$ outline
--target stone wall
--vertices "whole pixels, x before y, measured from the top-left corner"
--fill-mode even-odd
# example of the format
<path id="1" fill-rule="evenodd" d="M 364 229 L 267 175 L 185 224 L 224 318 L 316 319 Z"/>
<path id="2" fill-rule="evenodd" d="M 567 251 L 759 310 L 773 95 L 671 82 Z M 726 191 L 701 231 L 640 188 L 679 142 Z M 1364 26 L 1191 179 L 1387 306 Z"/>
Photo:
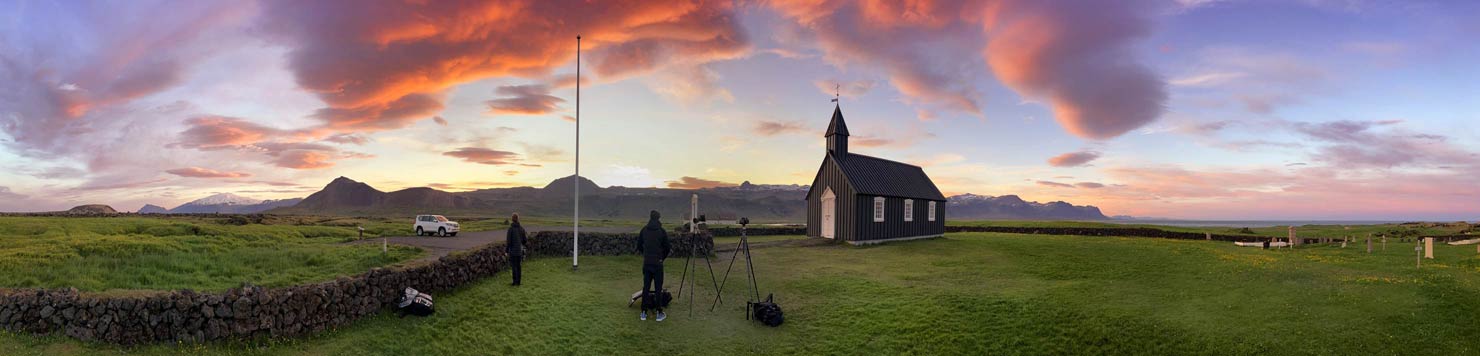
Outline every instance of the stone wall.
<path id="1" fill-rule="evenodd" d="M 807 231 L 806 226 L 766 226 L 764 227 L 750 227 L 746 228 L 746 235 L 751 236 L 782 235 L 806 235 Z M 741 228 L 729 227 L 717 227 L 708 229 L 714 237 L 737 237 L 741 235 Z"/>
<path id="2" fill-rule="evenodd" d="M 949 233 L 958 232 L 985 232 L 1027 234 L 1067 235 L 1088 236 L 1137 237 L 1164 238 L 1171 239 L 1204 240 L 1208 239 L 1209 235 L 1204 233 L 1188 232 L 1179 232 L 1148 228 L 1100 228 L 1078 227 L 1017 227 L 995 226 L 947 226 L 945 230 Z M 1210 234 L 1212 240 L 1219 241 L 1252 242 L 1265 241 L 1271 238 L 1267 236 Z"/>
<path id="3" fill-rule="evenodd" d="M 585 256 L 606 256 L 636 254 L 636 233 L 582 233 L 580 243 L 580 255 Z M 571 256 L 573 241 L 572 232 L 540 231 L 530 237 L 529 246 L 529 253 L 534 256 Z M 713 235 L 702 233 L 698 234 L 680 233 L 669 232 L 672 255 L 687 255 L 696 244 L 702 251 L 713 251 Z"/>
<path id="4" fill-rule="evenodd" d="M 149 292 L 126 296 L 81 294 L 75 289 L 0 289 L 0 327 L 15 331 L 43 334 L 58 332 L 77 339 L 130 345 L 158 342 L 198 342 L 233 339 L 285 338 L 316 333 L 342 326 L 394 304 L 406 286 L 429 292 L 446 291 L 495 274 L 508 266 L 502 242 L 451 255 L 424 264 L 373 269 L 364 274 L 318 283 L 278 288 L 265 288 L 247 285 L 218 293 L 199 293 L 187 290 Z M 634 234 L 604 234 L 582 233 L 582 254 L 595 255 L 635 254 Z M 531 256 L 570 256 L 571 234 L 542 232 L 530 237 Z M 674 235 L 674 253 L 686 253 L 694 244 L 709 250 L 713 245 L 712 235 Z"/>

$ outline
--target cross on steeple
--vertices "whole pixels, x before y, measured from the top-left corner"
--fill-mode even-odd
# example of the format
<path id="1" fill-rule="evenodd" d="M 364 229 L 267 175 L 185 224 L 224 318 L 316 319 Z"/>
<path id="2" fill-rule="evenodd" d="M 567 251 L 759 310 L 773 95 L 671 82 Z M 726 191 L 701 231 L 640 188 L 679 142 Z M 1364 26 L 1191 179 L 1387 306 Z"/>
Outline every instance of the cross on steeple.
<path id="1" fill-rule="evenodd" d="M 831 102 L 838 103 L 840 98 L 840 84 L 835 83 L 835 98 L 831 100 Z"/>

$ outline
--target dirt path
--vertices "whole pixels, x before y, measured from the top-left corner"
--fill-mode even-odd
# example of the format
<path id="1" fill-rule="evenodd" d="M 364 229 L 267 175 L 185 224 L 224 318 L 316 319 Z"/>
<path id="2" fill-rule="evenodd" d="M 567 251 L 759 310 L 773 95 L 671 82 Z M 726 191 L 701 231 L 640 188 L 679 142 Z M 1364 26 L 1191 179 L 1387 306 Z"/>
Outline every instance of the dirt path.
<path id="1" fill-rule="evenodd" d="M 417 236 L 410 236 L 388 237 L 386 243 L 418 247 L 426 251 L 426 255 L 414 261 L 434 260 L 456 251 L 468 250 L 492 243 L 504 243 L 507 233 L 505 229 L 486 231 L 469 231 L 461 232 L 455 237 Z M 608 233 L 635 232 L 635 229 L 623 227 L 583 227 L 581 231 Z M 530 234 L 540 231 L 571 231 L 572 227 L 568 226 L 552 227 L 526 226 L 526 230 Z M 377 245 L 382 243 L 382 238 L 366 238 L 366 239 L 348 242 L 345 244 L 372 244 Z"/>

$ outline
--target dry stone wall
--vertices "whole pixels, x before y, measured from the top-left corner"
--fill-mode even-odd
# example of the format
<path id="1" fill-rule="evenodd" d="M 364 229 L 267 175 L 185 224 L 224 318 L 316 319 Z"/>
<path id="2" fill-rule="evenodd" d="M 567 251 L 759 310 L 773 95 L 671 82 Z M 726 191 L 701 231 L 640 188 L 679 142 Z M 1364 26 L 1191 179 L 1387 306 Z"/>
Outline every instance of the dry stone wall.
<path id="1" fill-rule="evenodd" d="M 316 333 L 336 328 L 381 310 L 396 301 L 405 287 L 432 292 L 446 291 L 495 274 L 508 266 L 503 243 L 497 243 L 418 265 L 371 269 L 366 273 L 325 282 L 278 288 L 266 288 L 248 285 L 217 293 L 199 293 L 189 290 L 152 292 L 128 296 L 94 295 L 71 289 L 0 289 L 0 327 L 15 331 L 43 334 L 59 332 L 76 339 L 129 345 L 159 342 L 200 342 L 231 339 L 285 338 Z M 581 252 L 588 255 L 618 255 L 635 253 L 634 234 L 598 234 L 582 233 Z M 570 233 L 542 233 L 530 237 L 531 256 L 569 256 L 572 241 Z M 686 253 L 695 245 L 710 251 L 714 243 L 711 235 L 674 234 L 674 253 Z"/>

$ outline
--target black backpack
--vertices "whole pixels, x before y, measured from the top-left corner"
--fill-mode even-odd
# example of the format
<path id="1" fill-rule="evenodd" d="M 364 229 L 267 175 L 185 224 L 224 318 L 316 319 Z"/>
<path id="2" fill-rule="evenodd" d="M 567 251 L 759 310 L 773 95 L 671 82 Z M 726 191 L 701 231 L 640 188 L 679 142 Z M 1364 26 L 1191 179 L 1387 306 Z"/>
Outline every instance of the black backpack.
<path id="1" fill-rule="evenodd" d="M 401 318 L 408 314 L 419 316 L 428 316 L 434 313 L 432 297 L 428 294 L 422 293 L 412 288 L 407 287 L 404 292 L 405 294 L 398 300 L 397 305 Z"/>
<path id="2" fill-rule="evenodd" d="M 749 303 L 747 307 L 751 309 L 753 318 L 765 325 L 773 327 L 779 326 L 784 322 L 784 318 L 782 310 L 773 300 L 775 294 L 770 294 L 765 301 Z"/>

